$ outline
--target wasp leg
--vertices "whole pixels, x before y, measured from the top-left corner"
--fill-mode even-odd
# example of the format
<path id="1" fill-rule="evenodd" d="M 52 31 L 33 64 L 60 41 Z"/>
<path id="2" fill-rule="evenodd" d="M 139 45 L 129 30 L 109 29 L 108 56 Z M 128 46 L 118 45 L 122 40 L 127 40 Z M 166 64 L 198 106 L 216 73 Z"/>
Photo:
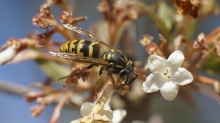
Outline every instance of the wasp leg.
<path id="1" fill-rule="evenodd" d="M 123 86 L 131 84 L 139 75 L 138 73 L 134 73 L 136 76 L 133 78 L 128 82 L 129 76 L 127 76 L 127 78 L 125 82 L 125 83 L 115 89 L 121 89 Z"/>
<path id="2" fill-rule="evenodd" d="M 116 85 L 114 80 L 112 76 L 112 71 L 114 70 L 114 66 L 113 63 L 110 63 L 109 66 L 110 66 L 109 70 L 108 75 L 110 78 L 112 84 L 115 89 L 115 85 Z"/>
<path id="3" fill-rule="evenodd" d="M 112 76 L 112 73 L 109 73 L 108 75 L 110 78 L 112 84 L 115 89 L 115 82 Z"/>
<path id="4" fill-rule="evenodd" d="M 98 64 L 92 64 L 88 66 L 81 69 L 90 69 L 94 66 L 98 66 Z"/>
<path id="5" fill-rule="evenodd" d="M 99 81 L 98 81 L 102 75 L 102 70 L 104 69 L 103 65 L 100 69 L 99 73 L 95 87 L 95 99 L 97 99 L 97 88 L 99 84 Z"/>
<path id="6" fill-rule="evenodd" d="M 116 89 L 120 89 L 124 86 L 127 85 L 129 77 L 127 74 L 125 82 L 124 83 L 124 84 L 119 85 L 121 86 L 116 87 Z"/>
<path id="7" fill-rule="evenodd" d="M 128 85 L 130 84 L 140 75 L 138 73 L 134 73 L 134 74 L 137 75 L 128 82 L 124 84 Z"/>
<path id="8" fill-rule="evenodd" d="M 98 64 L 92 64 L 86 67 L 82 67 L 79 69 L 75 70 L 72 72 L 70 72 L 72 73 L 68 75 L 58 79 L 59 80 L 61 80 L 67 78 L 71 75 L 75 73 L 77 71 L 86 69 L 90 69 L 94 66 L 98 66 Z"/>

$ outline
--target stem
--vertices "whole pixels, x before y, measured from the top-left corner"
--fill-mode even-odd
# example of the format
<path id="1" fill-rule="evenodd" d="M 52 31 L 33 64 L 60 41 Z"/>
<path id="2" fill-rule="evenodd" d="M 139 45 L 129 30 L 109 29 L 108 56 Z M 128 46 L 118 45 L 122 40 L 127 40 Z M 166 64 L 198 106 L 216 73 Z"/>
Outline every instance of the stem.
<path id="1" fill-rule="evenodd" d="M 61 110 L 69 98 L 70 95 L 67 93 L 67 94 L 63 96 L 65 97 L 62 97 L 60 101 L 58 103 L 55 109 L 54 110 L 54 111 L 49 122 L 50 123 L 58 123 L 58 120 L 60 116 Z"/>
<path id="2" fill-rule="evenodd" d="M 159 38 L 161 41 L 160 46 L 159 44 L 159 49 L 161 52 L 164 48 L 167 42 L 165 38 L 164 39 L 163 35 L 159 34 Z"/>
<path id="3" fill-rule="evenodd" d="M 213 37 L 218 34 L 219 34 L 220 30 L 220 26 L 218 27 L 211 32 L 206 36 L 206 41 L 207 45 L 210 45 L 212 42 Z"/>
<path id="4" fill-rule="evenodd" d="M 191 16 L 186 16 L 185 22 L 184 23 L 182 27 L 182 29 L 180 29 L 180 34 L 183 34 L 184 35 L 187 30 L 188 29 L 190 24 Z"/>
<path id="5" fill-rule="evenodd" d="M 111 96 L 112 95 L 114 91 L 111 86 L 108 86 L 96 102 L 96 103 L 93 108 L 91 112 L 91 114 L 99 114 L 102 109 L 104 108 L 104 105 Z"/>
<path id="6" fill-rule="evenodd" d="M 210 50 L 209 51 L 209 52 L 204 55 L 201 59 L 200 61 L 199 59 L 199 61 L 196 65 L 197 68 L 200 68 L 208 57 L 212 55 L 212 54 L 216 52 L 216 47 L 214 47 Z"/>
<path id="7" fill-rule="evenodd" d="M 25 86 L 19 85 L 11 82 L 7 82 L 2 80 L 0 80 L 0 90 L 2 90 L 13 94 L 22 95 L 26 93 L 27 91 L 28 93 L 28 88 Z"/>
<path id="8" fill-rule="evenodd" d="M 133 6 L 137 6 L 137 8 L 142 10 L 142 11 L 148 15 L 155 21 L 158 26 L 158 28 L 159 28 L 161 32 L 168 41 L 170 37 L 170 33 L 169 31 L 166 27 L 162 20 L 159 18 L 158 17 L 150 8 L 143 3 L 139 1 L 131 1 L 127 4 Z"/>
<path id="9" fill-rule="evenodd" d="M 62 0 L 60 7 L 61 5 L 61 7 L 64 11 L 68 11 L 68 9 L 67 5 L 66 0 Z"/>
<path id="10" fill-rule="evenodd" d="M 203 76 L 193 74 L 193 76 L 194 80 L 195 80 L 204 84 L 211 85 L 213 86 L 214 84 L 217 80 L 213 79 Z"/>
<path id="11" fill-rule="evenodd" d="M 119 32 L 117 31 L 119 31 L 122 26 L 123 28 L 123 24 L 124 25 L 129 21 L 122 21 L 118 23 L 117 22 L 114 29 L 111 33 L 110 38 L 110 44 L 111 46 L 115 46 L 116 45 L 118 41 L 117 37 L 122 35 L 117 33 Z M 123 32 L 122 30 L 121 32 Z"/>
<path id="12" fill-rule="evenodd" d="M 69 35 L 66 29 L 61 26 L 60 25 L 56 23 L 55 26 L 55 30 L 57 31 L 62 35 L 64 35 L 62 36 L 66 38 L 66 40 L 70 40 L 69 41 L 73 39 L 69 36 Z"/>

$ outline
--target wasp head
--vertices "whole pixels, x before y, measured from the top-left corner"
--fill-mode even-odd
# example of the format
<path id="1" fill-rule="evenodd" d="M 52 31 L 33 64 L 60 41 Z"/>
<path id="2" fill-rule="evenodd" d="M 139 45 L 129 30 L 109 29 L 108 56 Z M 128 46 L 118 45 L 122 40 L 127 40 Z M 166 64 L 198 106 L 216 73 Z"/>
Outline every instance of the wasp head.
<path id="1" fill-rule="evenodd" d="M 129 75 L 129 74 L 133 73 L 134 69 L 134 65 L 132 61 L 128 61 L 127 65 L 124 69 L 120 71 L 119 75 L 121 79 L 126 79 Z"/>

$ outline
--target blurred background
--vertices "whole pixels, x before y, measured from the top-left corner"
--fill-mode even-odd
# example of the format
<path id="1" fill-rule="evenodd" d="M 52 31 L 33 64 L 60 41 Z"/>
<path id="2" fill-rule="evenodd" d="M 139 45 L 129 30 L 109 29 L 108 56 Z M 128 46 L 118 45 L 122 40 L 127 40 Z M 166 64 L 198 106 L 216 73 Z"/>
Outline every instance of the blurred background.
<path id="1" fill-rule="evenodd" d="M 155 96 L 155 97 L 150 104 L 151 105 L 149 110 L 152 115 L 157 114 L 161 115 L 166 123 L 219 123 L 220 119 L 220 107 L 218 102 L 198 92 L 199 93 L 193 93 L 194 100 L 197 105 L 196 109 L 191 108 L 191 107 L 184 103 L 181 99 L 177 98 L 173 101 L 165 101 L 161 95 Z M 41 32 L 45 31 L 37 27 L 32 25 L 32 17 L 37 14 L 38 9 L 46 0 L 22 0 L 18 1 L 10 0 L 2 0 L 0 4 L 0 47 L 11 37 L 22 38 L 26 37 L 29 32 L 33 30 L 37 30 Z M 36 118 L 32 117 L 29 109 L 33 106 L 37 104 L 35 103 L 28 104 L 25 100 L 21 95 L 17 95 L 6 92 L 0 90 L 0 123 L 15 123 L 19 122 L 24 123 L 43 123 L 48 122 L 54 109 L 56 105 L 52 104 L 47 107 L 40 116 Z M 21 85 L 26 86 L 33 82 L 44 82 L 47 78 L 46 76 L 36 63 L 30 60 L 16 64 L 7 64 L 3 66 L 0 66 L 0 81 L 12 82 Z M 93 22 L 98 21 L 102 19 L 102 15 L 98 12 L 96 8 L 100 0 L 77 0 L 71 1 L 69 0 L 69 3 L 74 4 L 77 16 L 86 16 L 89 18 L 84 22 L 79 24 L 79 26 L 87 30 Z M 148 34 L 154 36 L 157 40 L 157 32 L 152 20 L 146 16 L 141 18 L 135 22 L 136 30 L 135 30 L 137 39 L 136 43 L 136 47 L 138 47 L 136 51 L 140 53 L 136 57 L 143 62 L 147 58 L 145 54 L 145 49 L 139 44 L 139 40 L 143 34 Z M 203 31 L 206 35 L 208 33 L 220 25 L 220 15 L 216 16 L 210 16 L 200 23 L 196 35 Z M 79 110 L 72 107 L 70 108 L 67 106 L 62 109 L 61 116 L 59 121 L 62 123 L 68 123 L 74 119 L 81 117 Z M 56 18 L 58 17 L 62 10 L 59 7 L 53 6 L 52 11 Z M 57 41 L 63 41 L 63 38 L 59 35 L 55 35 L 53 39 Z M 62 88 L 62 85 L 58 85 L 56 86 Z"/>

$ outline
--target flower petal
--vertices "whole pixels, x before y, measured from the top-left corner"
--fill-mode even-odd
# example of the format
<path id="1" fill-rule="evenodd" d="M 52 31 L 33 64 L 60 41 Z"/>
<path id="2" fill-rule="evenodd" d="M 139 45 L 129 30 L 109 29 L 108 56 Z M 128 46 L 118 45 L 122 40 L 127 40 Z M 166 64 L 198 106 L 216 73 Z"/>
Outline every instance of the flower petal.
<path id="1" fill-rule="evenodd" d="M 180 67 L 180 69 L 179 67 L 175 73 L 174 72 L 174 77 L 173 82 L 180 85 L 185 85 L 191 83 L 193 80 L 193 76 L 192 75 L 187 69 Z"/>
<path id="2" fill-rule="evenodd" d="M 148 59 L 148 66 L 151 72 L 160 72 L 161 73 L 165 71 L 167 66 L 166 61 L 167 60 L 157 55 L 151 55 Z"/>
<path id="3" fill-rule="evenodd" d="M 112 123 L 120 123 L 124 118 L 127 114 L 126 110 L 122 109 L 117 109 L 113 111 L 113 118 L 112 121 L 111 119 Z"/>
<path id="4" fill-rule="evenodd" d="M 13 59 L 14 58 L 16 54 L 16 50 L 12 47 L 8 47 L 8 48 L 0 53 L 0 64 L 2 64 L 8 61 Z"/>
<path id="5" fill-rule="evenodd" d="M 167 66 L 171 68 L 170 69 L 173 71 L 176 71 L 177 68 L 181 67 L 182 64 L 185 58 L 182 52 L 178 50 L 175 51 L 171 54 L 167 60 Z"/>
<path id="6" fill-rule="evenodd" d="M 143 90 L 147 93 L 155 92 L 159 90 L 163 85 L 165 81 L 163 77 L 158 73 L 152 73 L 147 77 L 145 82 L 143 82 Z"/>
<path id="7" fill-rule="evenodd" d="M 83 117 L 86 116 L 88 116 L 91 112 L 94 105 L 94 104 L 90 102 L 86 102 L 84 103 L 83 103 L 81 107 L 80 112 Z"/>
<path id="8" fill-rule="evenodd" d="M 177 95 L 178 93 L 178 85 L 177 85 L 172 82 L 166 82 L 162 87 L 160 90 L 160 91 L 162 95 L 166 100 L 170 100 L 170 101 L 174 99 Z"/>
<path id="9" fill-rule="evenodd" d="M 80 123 L 80 122 L 82 118 L 80 118 L 75 120 L 74 120 L 69 123 Z"/>
<path id="10" fill-rule="evenodd" d="M 100 114 L 101 116 L 106 115 L 110 121 L 113 117 L 113 113 L 112 110 L 108 109 L 105 109 L 101 111 Z"/>

